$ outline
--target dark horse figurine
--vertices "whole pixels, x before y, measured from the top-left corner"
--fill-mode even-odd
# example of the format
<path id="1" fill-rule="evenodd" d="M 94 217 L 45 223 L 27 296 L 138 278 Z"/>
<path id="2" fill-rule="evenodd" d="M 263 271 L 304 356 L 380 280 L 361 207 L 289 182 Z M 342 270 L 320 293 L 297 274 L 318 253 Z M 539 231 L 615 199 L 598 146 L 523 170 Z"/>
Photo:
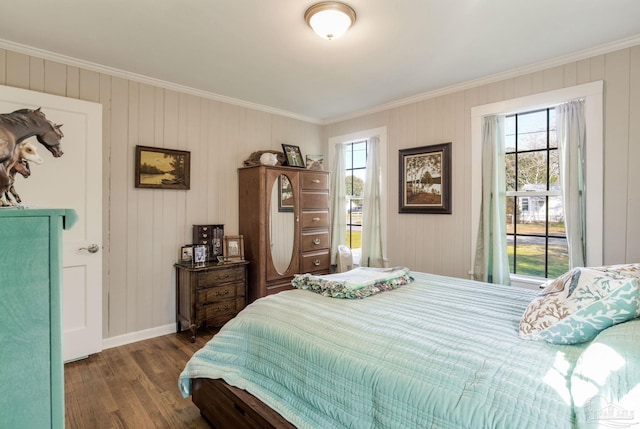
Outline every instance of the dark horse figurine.
<path id="1" fill-rule="evenodd" d="M 62 125 L 54 124 L 46 118 L 45 114 L 39 108 L 34 110 L 30 109 L 22 109 L 6 114 L 0 114 L 0 195 L 4 195 L 10 186 L 11 182 L 10 171 L 18 160 L 17 148 L 20 143 L 29 137 L 36 136 L 38 141 L 42 144 L 51 152 L 54 157 L 61 157 L 63 153 L 60 147 L 63 135 L 61 129 Z"/>

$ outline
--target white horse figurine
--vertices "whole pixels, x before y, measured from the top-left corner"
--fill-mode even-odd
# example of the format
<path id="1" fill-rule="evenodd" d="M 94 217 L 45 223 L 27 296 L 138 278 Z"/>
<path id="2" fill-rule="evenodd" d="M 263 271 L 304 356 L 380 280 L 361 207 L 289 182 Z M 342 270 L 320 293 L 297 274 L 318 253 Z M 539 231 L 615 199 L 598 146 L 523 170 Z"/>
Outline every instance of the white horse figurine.
<path id="1" fill-rule="evenodd" d="M 0 205 L 13 205 L 20 204 L 21 200 L 14 187 L 16 173 L 20 173 L 24 178 L 28 178 L 31 173 L 29 162 L 32 162 L 39 165 L 43 163 L 43 160 L 37 152 L 37 148 L 32 142 L 24 141 L 16 148 L 17 156 L 17 160 L 10 168 L 9 177 L 10 175 L 9 189 L 5 192 L 4 197 L 7 203 L 0 201 Z M 10 196 L 12 196 L 15 202 L 11 201 Z"/>

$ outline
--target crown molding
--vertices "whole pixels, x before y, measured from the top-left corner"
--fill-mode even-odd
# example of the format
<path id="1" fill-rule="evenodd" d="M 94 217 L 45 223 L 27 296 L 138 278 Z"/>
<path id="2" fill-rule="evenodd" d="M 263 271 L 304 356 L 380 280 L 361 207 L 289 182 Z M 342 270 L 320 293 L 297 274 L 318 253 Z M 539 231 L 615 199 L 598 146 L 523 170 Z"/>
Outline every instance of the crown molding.
<path id="1" fill-rule="evenodd" d="M 634 36 L 555 58 L 453 85 L 382 104 L 369 108 L 330 118 L 322 119 L 308 117 L 287 111 L 185 86 L 122 70 L 28 46 L 0 38 L 0 48 L 65 64 L 133 81 L 229 104 L 319 125 L 327 125 L 368 115 L 392 109 L 484 85 L 489 84 L 527 74 L 627 48 L 640 44 L 640 34 Z"/>
<path id="2" fill-rule="evenodd" d="M 21 44 L 4 39 L 0 39 L 0 48 L 6 49 L 27 55 L 36 57 L 104 74 L 158 87 L 229 104 L 302 121 L 317 124 L 321 124 L 320 120 L 279 109 L 226 96 L 154 78 L 83 60 Z"/>
<path id="3" fill-rule="evenodd" d="M 640 44 L 640 34 L 634 36 L 573 53 L 563 56 L 517 68 L 476 79 L 426 92 L 373 107 L 322 121 L 322 125 L 327 125 L 372 114 L 445 95 L 462 91 L 531 73 L 559 66 L 612 52 L 618 50 L 632 47 Z"/>

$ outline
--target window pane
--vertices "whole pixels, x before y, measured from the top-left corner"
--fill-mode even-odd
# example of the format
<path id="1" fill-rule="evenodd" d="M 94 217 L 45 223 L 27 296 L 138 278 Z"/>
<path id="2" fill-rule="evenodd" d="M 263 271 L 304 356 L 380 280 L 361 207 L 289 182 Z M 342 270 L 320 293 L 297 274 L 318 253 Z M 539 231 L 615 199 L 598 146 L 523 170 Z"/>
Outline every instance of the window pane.
<path id="1" fill-rule="evenodd" d="M 567 240 L 558 238 L 549 238 L 548 251 L 548 277 L 553 278 L 557 277 L 568 271 L 569 267 L 568 248 Z"/>
<path id="2" fill-rule="evenodd" d="M 507 234 L 514 234 L 514 225 L 516 213 L 517 208 L 515 207 L 516 197 L 506 197 L 506 230 Z"/>
<path id="3" fill-rule="evenodd" d="M 347 147 L 345 151 L 345 166 L 347 170 L 353 169 L 352 165 L 353 157 L 351 145 L 347 145 Z M 347 171 L 348 175 L 349 171 Z"/>
<path id="4" fill-rule="evenodd" d="M 356 143 L 353 144 L 353 168 L 366 168 L 366 141 L 362 142 Z"/>
<path id="5" fill-rule="evenodd" d="M 507 235 L 507 252 L 510 270 L 510 274 L 514 272 L 514 236 L 510 235 Z"/>
<path id="6" fill-rule="evenodd" d="M 511 154 L 507 154 L 505 157 L 506 173 L 506 187 L 507 191 L 512 191 L 516 190 L 515 166 L 516 154 L 515 153 Z"/>
<path id="7" fill-rule="evenodd" d="M 549 147 L 552 147 L 557 148 L 557 144 L 556 121 L 556 113 L 555 109 L 550 109 L 549 114 Z"/>
<path id="8" fill-rule="evenodd" d="M 518 151 L 523 151 L 535 149 L 542 149 L 547 147 L 547 114 L 546 110 L 540 111 L 517 115 L 517 122 L 518 133 L 517 140 L 517 145 Z"/>
<path id="9" fill-rule="evenodd" d="M 518 174 L 517 190 L 522 191 L 543 191 L 547 189 L 547 151 L 541 151 L 539 152 L 534 152 L 518 154 L 517 157 L 518 167 L 517 176 Z"/>
<path id="10" fill-rule="evenodd" d="M 507 116 L 505 119 L 505 150 L 508 154 L 508 152 L 513 152 L 516 150 L 515 143 L 515 116 Z"/>
<path id="11" fill-rule="evenodd" d="M 352 173 L 348 171 L 345 176 L 345 180 L 346 194 L 349 195 L 354 195 L 354 182 L 353 184 L 354 179 Z"/>
<path id="12" fill-rule="evenodd" d="M 544 277 L 545 275 L 545 238 L 541 237 L 522 237 L 518 236 L 515 245 L 516 256 L 515 261 L 515 273 L 519 274 Z"/>
<path id="13" fill-rule="evenodd" d="M 545 235 L 546 231 L 546 209 L 545 207 L 546 197 L 542 196 L 528 196 L 526 197 L 516 197 L 518 208 L 518 213 L 516 229 L 516 234 L 536 234 Z"/>
<path id="14" fill-rule="evenodd" d="M 361 198 L 355 199 L 355 198 L 350 200 L 349 205 L 347 208 L 348 213 L 347 214 L 347 223 L 353 225 L 362 225 L 362 207 L 363 201 Z"/>
<path id="15" fill-rule="evenodd" d="M 549 196 L 549 236 L 560 236 L 564 237 L 566 234 L 564 219 L 563 204 L 561 196 Z"/>
<path id="16" fill-rule="evenodd" d="M 552 190 L 560 191 L 559 163 L 559 154 L 557 149 L 549 150 L 549 189 Z"/>

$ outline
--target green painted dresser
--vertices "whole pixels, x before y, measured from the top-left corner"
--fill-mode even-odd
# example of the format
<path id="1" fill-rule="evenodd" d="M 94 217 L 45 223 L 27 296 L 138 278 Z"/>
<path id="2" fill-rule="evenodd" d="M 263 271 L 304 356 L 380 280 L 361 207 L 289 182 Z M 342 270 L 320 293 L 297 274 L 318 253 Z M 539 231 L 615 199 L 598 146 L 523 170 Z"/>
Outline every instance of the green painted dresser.
<path id="1" fill-rule="evenodd" d="M 64 209 L 36 209 L 0 208 L 0 312 L 0 428 L 64 428 L 64 385 L 62 349 L 62 230 L 71 228 L 77 219 L 76 211 Z"/>

